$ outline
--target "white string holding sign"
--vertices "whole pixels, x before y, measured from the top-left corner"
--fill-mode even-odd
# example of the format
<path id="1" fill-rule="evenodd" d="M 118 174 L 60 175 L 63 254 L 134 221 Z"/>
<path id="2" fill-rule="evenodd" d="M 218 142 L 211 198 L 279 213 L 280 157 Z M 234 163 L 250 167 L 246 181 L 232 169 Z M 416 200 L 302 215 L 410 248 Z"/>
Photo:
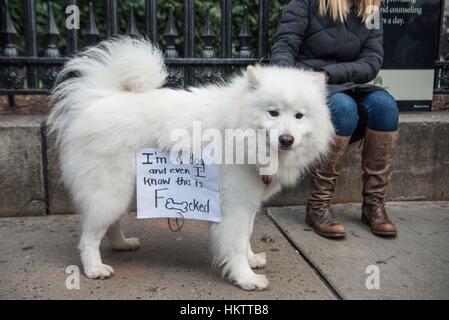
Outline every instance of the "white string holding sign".
<path id="1" fill-rule="evenodd" d="M 192 154 L 188 159 L 180 158 L 175 161 L 170 158 L 170 153 L 156 149 L 143 149 L 136 152 L 137 215 L 138 219 L 155 218 L 180 218 L 220 222 L 221 218 L 220 211 L 220 177 L 219 166 L 204 158 L 210 156 L 205 152 L 202 159 L 195 159 Z"/>

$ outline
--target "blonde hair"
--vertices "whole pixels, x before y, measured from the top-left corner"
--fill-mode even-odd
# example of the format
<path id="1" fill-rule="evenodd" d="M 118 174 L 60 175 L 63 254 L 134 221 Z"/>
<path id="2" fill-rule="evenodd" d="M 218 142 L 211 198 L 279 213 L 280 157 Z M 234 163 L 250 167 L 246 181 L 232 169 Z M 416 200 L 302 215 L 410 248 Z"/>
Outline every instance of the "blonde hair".
<path id="1" fill-rule="evenodd" d="M 328 15 L 336 22 L 338 21 L 342 22 L 346 21 L 350 9 L 349 0 L 320 0 L 319 11 L 321 15 Z M 370 6 L 375 6 L 380 7 L 382 0 L 354 0 L 357 10 L 357 15 L 364 23 L 368 19 L 371 13 L 369 9 Z"/>

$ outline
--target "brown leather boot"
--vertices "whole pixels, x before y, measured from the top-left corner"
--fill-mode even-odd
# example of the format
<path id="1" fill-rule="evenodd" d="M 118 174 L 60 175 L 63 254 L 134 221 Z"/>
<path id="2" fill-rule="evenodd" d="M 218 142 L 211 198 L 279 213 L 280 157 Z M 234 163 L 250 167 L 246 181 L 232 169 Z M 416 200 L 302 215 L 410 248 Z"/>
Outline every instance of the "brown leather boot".
<path id="1" fill-rule="evenodd" d="M 334 144 L 326 160 L 316 165 L 311 172 L 311 196 L 307 203 L 306 222 L 315 232 L 322 236 L 330 238 L 342 238 L 346 236 L 345 230 L 342 224 L 338 222 L 335 218 L 331 208 L 331 203 L 335 188 L 336 180 L 339 175 L 338 171 L 344 154 L 350 141 L 350 137 L 337 136 Z"/>
<path id="2" fill-rule="evenodd" d="M 385 197 L 393 155 L 397 144 L 398 132 L 381 132 L 367 129 L 364 144 L 362 156 L 363 178 L 364 185 L 363 192 L 362 221 L 370 226 L 372 232 L 377 235 L 382 236 L 394 236 L 398 233 L 395 226 L 388 217 L 385 208 Z"/>

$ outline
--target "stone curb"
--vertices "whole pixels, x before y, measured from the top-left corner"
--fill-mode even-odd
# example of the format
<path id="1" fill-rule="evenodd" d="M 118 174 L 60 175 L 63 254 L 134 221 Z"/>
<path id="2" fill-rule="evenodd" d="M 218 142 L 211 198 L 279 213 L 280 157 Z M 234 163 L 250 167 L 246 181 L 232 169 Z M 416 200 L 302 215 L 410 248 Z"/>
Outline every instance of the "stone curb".
<path id="1" fill-rule="evenodd" d="M 54 136 L 45 134 L 45 116 L 3 116 L 0 120 L 0 217 L 74 213 L 76 211 L 67 192 L 60 179 L 57 150 L 55 150 Z M 389 200 L 397 201 L 412 200 L 430 201 L 449 200 L 449 128 L 449 113 L 443 112 L 413 114 L 401 114 L 401 133 L 389 190 Z M 341 203 L 361 201 L 361 180 L 360 155 L 361 151 L 358 144 L 350 147 L 337 187 L 335 202 Z M 269 202 L 269 206 L 303 205 L 308 196 L 310 188 L 307 176 L 296 189 L 286 190 Z"/>

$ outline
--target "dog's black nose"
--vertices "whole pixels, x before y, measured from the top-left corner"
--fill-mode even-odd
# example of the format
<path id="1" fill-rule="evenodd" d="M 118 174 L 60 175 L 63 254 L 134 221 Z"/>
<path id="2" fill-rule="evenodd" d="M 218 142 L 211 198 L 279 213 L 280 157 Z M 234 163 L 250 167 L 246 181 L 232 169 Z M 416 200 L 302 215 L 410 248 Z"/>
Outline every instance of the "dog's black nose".
<path id="1" fill-rule="evenodd" d="M 284 148 L 288 148 L 292 146 L 294 142 L 294 138 L 292 135 L 288 134 L 284 134 L 279 137 L 279 142 L 280 146 Z"/>

